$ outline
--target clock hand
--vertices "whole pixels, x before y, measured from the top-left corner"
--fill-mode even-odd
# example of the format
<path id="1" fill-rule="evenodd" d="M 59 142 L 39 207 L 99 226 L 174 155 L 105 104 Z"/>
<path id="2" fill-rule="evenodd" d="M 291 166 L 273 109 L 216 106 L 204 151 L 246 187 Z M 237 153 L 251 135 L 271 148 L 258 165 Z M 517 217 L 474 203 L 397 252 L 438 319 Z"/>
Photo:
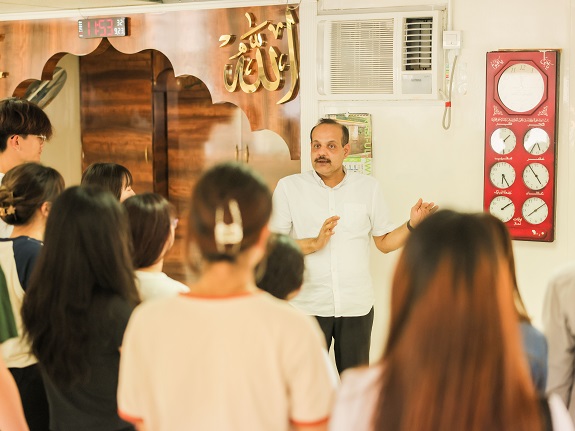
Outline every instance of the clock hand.
<path id="1" fill-rule="evenodd" d="M 530 169 L 534 175 L 536 179 L 537 179 L 540 184 L 542 184 L 538 177 L 538 176 L 535 172 L 531 166 L 532 165 L 528 165 Z"/>
<path id="2" fill-rule="evenodd" d="M 507 137 L 503 139 L 503 143 L 504 142 L 512 135 L 508 135 Z"/>
<path id="3" fill-rule="evenodd" d="M 507 187 L 509 187 L 509 183 L 508 182 L 506 179 L 504 174 L 502 174 L 502 185 L 503 183 L 507 184 Z"/>
<path id="4" fill-rule="evenodd" d="M 547 205 L 545 204 L 543 204 L 534 210 L 529 214 L 527 215 L 529 216 L 533 214 L 541 208 Z"/>
<path id="5" fill-rule="evenodd" d="M 511 202 L 509 203 L 500 209 L 503 210 L 509 206 L 513 204 L 513 202 Z"/>
<path id="6" fill-rule="evenodd" d="M 529 151 L 529 153 L 533 154 L 533 151 L 536 145 L 539 149 L 539 151 L 541 151 L 541 147 L 540 147 L 538 142 L 536 142 L 531 148 Z"/>

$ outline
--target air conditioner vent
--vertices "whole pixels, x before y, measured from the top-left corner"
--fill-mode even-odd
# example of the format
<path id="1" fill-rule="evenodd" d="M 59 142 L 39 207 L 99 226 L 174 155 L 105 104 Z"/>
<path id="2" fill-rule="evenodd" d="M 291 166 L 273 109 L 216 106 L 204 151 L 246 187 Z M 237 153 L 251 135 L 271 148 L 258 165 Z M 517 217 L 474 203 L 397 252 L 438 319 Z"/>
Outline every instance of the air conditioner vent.
<path id="1" fill-rule="evenodd" d="M 441 37 L 445 24 L 445 10 L 421 10 L 358 14 L 345 14 L 321 15 L 317 23 L 317 93 L 327 100 L 438 100 L 441 96 L 441 87 L 443 83 L 443 56 Z"/>
<path id="2" fill-rule="evenodd" d="M 433 31 L 433 21 L 432 17 L 426 17 L 424 18 L 406 18 L 404 27 L 403 67 L 403 71 L 418 71 L 423 70 L 428 71 L 432 71 L 432 55 L 433 41 L 432 37 Z"/>
<path id="3" fill-rule="evenodd" d="M 393 46 L 394 18 L 380 20 L 340 21 L 331 23 L 330 65 L 331 75 L 331 94 L 347 94 L 351 92 L 358 94 L 393 94 Z"/>

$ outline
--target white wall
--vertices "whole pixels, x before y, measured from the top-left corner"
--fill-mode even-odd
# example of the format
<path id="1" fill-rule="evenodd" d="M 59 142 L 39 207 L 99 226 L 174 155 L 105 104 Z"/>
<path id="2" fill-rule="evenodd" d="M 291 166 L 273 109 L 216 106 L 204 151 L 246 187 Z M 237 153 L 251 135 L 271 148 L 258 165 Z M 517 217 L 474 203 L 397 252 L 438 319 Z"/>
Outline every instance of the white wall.
<path id="1" fill-rule="evenodd" d="M 316 1 L 304 1 L 300 9 L 302 104 L 302 169 L 310 169 L 308 134 L 316 119 L 327 112 L 368 112 L 372 114 L 373 127 L 374 175 L 382 184 L 397 224 L 404 222 L 408 217 L 410 207 L 419 197 L 437 202 L 441 207 L 465 211 L 483 211 L 483 182 L 486 52 L 501 49 L 521 49 L 554 48 L 562 49 L 560 75 L 558 135 L 558 155 L 556 213 L 556 240 L 552 243 L 514 241 L 519 285 L 526 305 L 536 325 L 540 324 L 542 302 L 547 282 L 553 270 L 563 263 L 575 260 L 575 228 L 568 223 L 575 218 L 574 168 L 575 162 L 574 138 L 570 134 L 574 118 L 570 104 L 569 73 L 571 60 L 570 51 L 573 41 L 571 22 L 573 12 L 569 0 L 542 2 L 534 0 L 518 0 L 470 2 L 463 0 L 450 0 L 451 29 L 462 31 L 462 47 L 457 63 L 467 76 L 467 93 L 461 94 L 454 89 L 451 128 L 447 131 L 442 128 L 443 103 L 406 101 L 396 102 L 322 102 L 315 88 L 316 58 L 315 30 L 312 23 L 317 16 Z M 390 281 L 399 252 L 383 255 L 373 249 L 372 265 L 377 295 L 376 312 L 373 337 L 372 361 L 380 356 L 386 335 Z M 353 5 L 373 7 L 375 2 L 368 0 L 356 0 Z M 331 0 L 324 0 L 324 5 L 350 4 Z M 393 0 L 380 0 L 381 6 L 393 6 Z M 456 70 L 455 85 L 459 81 Z"/>

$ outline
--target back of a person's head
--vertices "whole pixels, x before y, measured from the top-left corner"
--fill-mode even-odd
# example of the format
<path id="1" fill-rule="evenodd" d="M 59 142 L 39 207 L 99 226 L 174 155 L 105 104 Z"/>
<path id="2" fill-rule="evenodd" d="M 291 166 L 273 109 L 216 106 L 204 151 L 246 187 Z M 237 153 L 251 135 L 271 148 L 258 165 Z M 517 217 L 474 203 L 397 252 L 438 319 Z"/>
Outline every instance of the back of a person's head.
<path id="1" fill-rule="evenodd" d="M 85 378 L 88 371 L 87 341 L 97 329 L 98 315 L 105 312 L 108 303 L 112 297 L 117 296 L 135 304 L 138 300 L 131 263 L 128 220 L 124 209 L 110 193 L 98 188 L 77 186 L 66 189 L 54 202 L 47 221 L 44 244 L 31 277 L 22 308 L 22 317 L 33 351 L 50 377 L 58 384 L 64 386 Z"/>
<path id="2" fill-rule="evenodd" d="M 259 288 L 267 292 L 280 299 L 286 299 L 295 292 L 302 286 L 304 273 L 304 257 L 302 252 L 296 241 L 284 234 L 272 234 L 268 242 L 268 247 L 267 256 L 261 264 L 261 270 L 264 271 L 261 279 L 257 284 Z"/>
<path id="3" fill-rule="evenodd" d="M 15 135 L 21 135 L 25 136 L 30 134 L 37 135 L 43 135 L 48 139 L 53 135 L 52 126 L 48 117 L 44 111 L 35 104 L 25 99 L 10 97 L 0 101 L 0 154 L 6 150 L 8 137 Z"/>
<path id="4" fill-rule="evenodd" d="M 375 430 L 411 431 L 449 429 L 481 430 L 538 429 L 541 425 L 536 396 L 521 347 L 513 302 L 511 277 L 499 243 L 478 214 L 465 214 L 444 210 L 426 218 L 409 237 L 397 264 L 392 284 L 390 331 L 382 362 L 385 371 L 377 408 Z"/>
<path id="5" fill-rule="evenodd" d="M 167 200 L 162 196 L 156 193 L 143 193 L 129 198 L 122 203 L 126 209 L 130 224 L 133 249 L 133 262 L 136 269 L 149 267 L 157 262 L 162 256 L 166 243 L 170 236 L 173 216 L 171 206 Z"/>
<path id="6" fill-rule="evenodd" d="M 216 165 L 204 173 L 198 181 L 192 194 L 188 228 L 188 241 L 191 246 L 188 255 L 188 260 L 192 267 L 197 267 L 194 254 L 199 253 L 202 259 L 210 262 L 223 261 L 233 262 L 240 253 L 256 244 L 263 229 L 268 223 L 271 212 L 271 194 L 265 182 L 248 167 L 240 163 L 229 162 Z"/>
<path id="7" fill-rule="evenodd" d="M 64 180 L 60 173 L 54 169 L 34 162 L 29 162 L 10 169 L 3 178 L 0 188 L 0 216 L 4 222 L 13 225 L 25 225 L 30 222 L 38 209 L 46 202 L 53 202 L 64 189 Z"/>
<path id="8" fill-rule="evenodd" d="M 113 193 L 113 194 L 119 201 L 124 187 L 132 186 L 133 180 L 132 174 L 127 168 L 122 165 L 114 163 L 93 163 L 86 168 L 82 175 L 81 181 L 81 185 L 99 186 Z"/>

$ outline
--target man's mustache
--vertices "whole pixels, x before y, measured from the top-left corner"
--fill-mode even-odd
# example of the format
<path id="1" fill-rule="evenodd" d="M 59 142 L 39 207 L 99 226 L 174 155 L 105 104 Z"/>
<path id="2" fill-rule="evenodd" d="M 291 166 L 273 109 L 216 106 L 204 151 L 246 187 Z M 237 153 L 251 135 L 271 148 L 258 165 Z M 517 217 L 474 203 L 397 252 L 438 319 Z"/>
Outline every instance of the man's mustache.
<path id="1" fill-rule="evenodd" d="M 314 162 L 316 162 L 323 161 L 331 163 L 331 160 L 324 157 L 319 157 L 314 160 Z"/>

